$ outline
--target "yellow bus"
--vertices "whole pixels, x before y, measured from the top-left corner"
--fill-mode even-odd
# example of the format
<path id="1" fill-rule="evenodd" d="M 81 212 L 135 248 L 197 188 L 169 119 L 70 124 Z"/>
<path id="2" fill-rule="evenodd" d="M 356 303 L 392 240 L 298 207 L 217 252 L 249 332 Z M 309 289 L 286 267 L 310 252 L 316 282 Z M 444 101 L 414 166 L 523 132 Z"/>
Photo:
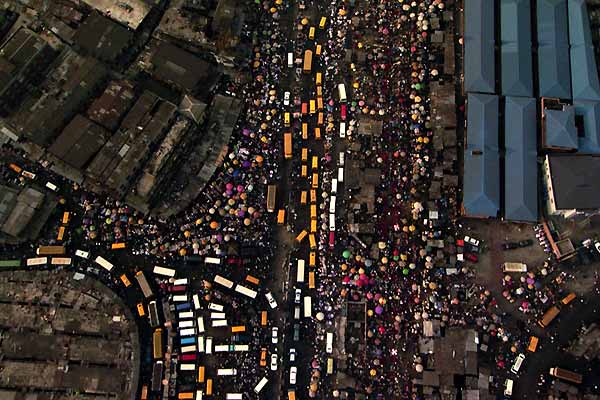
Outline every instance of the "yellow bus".
<path id="1" fill-rule="evenodd" d="M 317 106 L 318 110 L 323 110 L 323 100 L 322 96 L 318 96 L 317 99 Z"/>
<path id="2" fill-rule="evenodd" d="M 245 278 L 245 280 L 256 285 L 258 285 L 260 284 L 260 280 L 257 278 L 253 276 L 249 275 L 248 274 Z"/>
<path id="3" fill-rule="evenodd" d="M 212 395 L 213 388 L 212 390 L 213 383 L 213 380 L 210 378 L 206 380 L 206 395 L 208 396 Z"/>
<path id="4" fill-rule="evenodd" d="M 317 200 L 317 193 L 315 189 L 311 189 L 310 192 L 310 198 L 311 204 L 316 204 Z"/>
<path id="5" fill-rule="evenodd" d="M 137 310 L 138 314 L 140 317 L 144 317 L 145 315 L 145 311 L 143 303 L 138 303 L 137 306 Z"/>
<path id="6" fill-rule="evenodd" d="M 322 97 L 322 86 L 318 85 L 316 91 L 317 89 L 317 95 L 318 97 Z"/>
<path id="7" fill-rule="evenodd" d="M 314 234 L 310 234 L 309 236 L 309 240 L 310 248 L 311 250 L 315 250 L 317 246 L 316 239 Z"/>
<path id="8" fill-rule="evenodd" d="M 160 359 L 163 357 L 162 336 L 162 328 L 158 328 L 154 331 L 153 336 L 153 353 L 154 359 Z"/>
<path id="9" fill-rule="evenodd" d="M 320 140 L 321 138 L 321 132 L 319 127 L 316 127 L 314 130 L 315 140 Z"/>
<path id="10" fill-rule="evenodd" d="M 313 189 L 317 189 L 318 187 L 318 175 L 317 173 L 313 173 L 312 177 L 312 181 L 311 186 Z"/>
<path id="11" fill-rule="evenodd" d="M 308 275 L 309 281 L 309 289 L 315 289 L 315 273 L 314 271 L 310 271 Z"/>
<path id="12" fill-rule="evenodd" d="M 302 165 L 301 168 L 301 177 L 307 177 L 307 173 L 308 169 L 307 170 L 307 165 Z"/>
<path id="13" fill-rule="evenodd" d="M 312 159 L 312 167 L 310 167 L 314 170 L 318 169 L 318 156 L 313 156 Z"/>
<path id="14" fill-rule="evenodd" d="M 64 226 L 60 226 L 58 232 L 57 237 L 57 241 L 62 241 L 64 237 L 65 232 L 65 228 Z"/>
<path id="15" fill-rule="evenodd" d="M 310 209 L 310 218 L 312 219 L 316 219 L 317 217 L 317 208 L 316 204 L 311 204 Z"/>
<path id="16" fill-rule="evenodd" d="M 315 36 L 315 27 L 310 27 L 308 36 L 310 40 L 314 40 Z"/>
<path id="17" fill-rule="evenodd" d="M 241 326 L 232 326 L 231 328 L 231 332 L 234 333 L 244 332 L 246 331 L 246 327 L 243 325 Z"/>
<path id="18" fill-rule="evenodd" d="M 287 127 L 289 127 L 291 123 L 290 114 L 289 112 L 285 112 L 284 115 L 284 125 Z"/>
<path id="19" fill-rule="evenodd" d="M 316 82 L 315 82 L 317 86 L 323 85 L 322 84 L 322 73 L 320 72 L 316 72 Z"/>
<path id="20" fill-rule="evenodd" d="M 198 377 L 197 379 L 198 383 L 204 383 L 205 377 L 205 367 L 203 366 L 199 366 L 198 369 Z"/>
<path id="21" fill-rule="evenodd" d="M 268 323 L 267 316 L 267 311 L 261 311 L 261 326 L 267 326 L 267 321 Z"/>
<path id="22" fill-rule="evenodd" d="M 316 252 L 312 251 L 311 251 L 309 255 L 309 266 L 314 267 L 316 266 Z"/>
<path id="23" fill-rule="evenodd" d="M 311 114 L 315 114 L 316 112 L 316 101 L 313 99 L 312 98 L 309 102 L 309 113 Z"/>
<path id="24" fill-rule="evenodd" d="M 303 140 L 307 140 L 308 138 L 308 123 L 304 122 L 302 124 L 302 138 Z"/>
<path id="25" fill-rule="evenodd" d="M 122 274 L 120 277 L 120 279 L 124 285 L 126 287 L 132 286 L 130 281 L 125 274 Z"/>
<path id="26" fill-rule="evenodd" d="M 279 225 L 283 225 L 285 222 L 285 211 L 284 209 L 280 209 L 279 211 L 278 209 L 277 222 Z"/>
<path id="27" fill-rule="evenodd" d="M 13 163 L 10 163 L 9 166 L 9 168 L 18 174 L 19 174 L 24 170 L 21 167 Z"/>
<path id="28" fill-rule="evenodd" d="M 62 219 L 62 223 L 63 225 L 67 225 L 70 219 L 70 213 L 68 212 L 64 212 L 63 215 Z"/>
<path id="29" fill-rule="evenodd" d="M 308 49 L 306 49 L 304 54 L 303 71 L 305 73 L 310 73 L 312 69 L 312 51 Z"/>
<path id="30" fill-rule="evenodd" d="M 122 242 L 118 242 L 120 243 L 114 243 L 111 245 L 111 249 L 114 250 L 120 249 L 124 249 L 126 248 L 126 244 Z"/>
<path id="31" fill-rule="evenodd" d="M 295 239 L 297 243 L 301 243 L 306 236 L 307 236 L 308 232 L 306 230 L 302 230 L 297 236 Z"/>
<path id="32" fill-rule="evenodd" d="M 571 292 L 565 297 L 561 300 L 561 302 L 563 305 L 567 305 L 568 304 L 576 298 L 576 294 Z"/>
<path id="33" fill-rule="evenodd" d="M 322 52 L 322 46 L 319 44 L 317 44 L 315 50 L 315 54 L 318 56 L 320 56 Z"/>
<path id="34" fill-rule="evenodd" d="M 275 208 L 276 194 L 277 189 L 275 185 L 268 185 L 267 200 L 267 211 L 270 212 L 274 212 Z"/>
<path id="35" fill-rule="evenodd" d="M 296 400 L 295 395 L 295 391 L 293 389 L 289 389 L 291 390 L 288 390 L 288 400 Z"/>
<path id="36" fill-rule="evenodd" d="M 320 20 L 319 27 L 320 29 L 324 29 L 327 21 L 327 19 L 324 15 L 323 18 L 322 16 Z"/>
<path id="37" fill-rule="evenodd" d="M 302 156 L 302 161 L 305 162 L 307 161 L 308 155 L 308 149 L 306 148 L 302 148 L 301 154 Z"/>
<path id="38" fill-rule="evenodd" d="M 306 204 L 307 202 L 307 191 L 301 191 L 300 202 L 302 204 Z"/>
<path id="39" fill-rule="evenodd" d="M 194 393 L 192 392 L 181 392 L 183 393 L 178 393 L 178 400 L 193 400 L 194 398 Z"/>
<path id="40" fill-rule="evenodd" d="M 324 121 L 324 114 L 321 112 L 319 112 L 318 115 L 318 119 L 317 124 L 319 125 L 323 125 Z"/>
<path id="41" fill-rule="evenodd" d="M 292 134 L 288 132 L 289 133 L 284 133 L 284 158 L 287 159 L 291 159 L 292 157 Z"/>
<path id="42" fill-rule="evenodd" d="M 312 233 L 316 233 L 317 231 L 317 221 L 316 219 L 312 219 L 311 221 L 310 228 L 310 232 Z"/>
<path id="43" fill-rule="evenodd" d="M 63 246 L 39 246 L 36 252 L 38 256 L 57 255 L 64 255 L 65 253 L 65 247 Z"/>
<path id="44" fill-rule="evenodd" d="M 536 351 L 539 340 L 536 336 L 531 336 L 527 350 L 531 352 L 535 352 Z"/>
<path id="45" fill-rule="evenodd" d="M 556 317 L 559 313 L 560 311 L 557 306 L 552 306 L 543 316 L 541 320 L 538 321 L 538 325 L 542 328 L 544 328 L 548 326 Z"/>
<path id="46" fill-rule="evenodd" d="M 147 400 L 148 392 L 148 386 L 143 384 L 140 397 L 140 400 Z"/>

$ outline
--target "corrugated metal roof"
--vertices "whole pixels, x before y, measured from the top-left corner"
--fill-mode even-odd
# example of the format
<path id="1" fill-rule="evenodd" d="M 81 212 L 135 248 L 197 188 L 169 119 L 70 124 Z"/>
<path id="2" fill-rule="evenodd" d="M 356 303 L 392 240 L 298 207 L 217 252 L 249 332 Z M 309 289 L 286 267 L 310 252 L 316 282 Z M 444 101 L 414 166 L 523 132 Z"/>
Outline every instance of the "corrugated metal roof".
<path id="1" fill-rule="evenodd" d="M 537 193 L 538 181 L 537 177 L 536 104 L 534 98 L 507 97 L 505 105 L 505 145 L 506 149 L 505 158 L 505 216 L 507 220 L 528 221 L 533 222 L 538 220 L 538 208 Z"/>
<path id="2" fill-rule="evenodd" d="M 579 152 L 598 154 L 600 154 L 600 102 L 584 101 L 577 101 L 574 103 L 576 115 L 580 115 L 583 117 L 584 129 L 584 137 L 579 138 Z"/>
<path id="3" fill-rule="evenodd" d="M 571 105 L 562 110 L 545 110 L 545 126 L 546 146 L 551 147 L 558 147 L 568 149 L 578 149 L 577 134 L 575 124 L 575 109 Z"/>
<path id="4" fill-rule="evenodd" d="M 537 40 L 540 45 L 556 45 L 563 46 L 569 44 L 569 39 L 567 9 L 567 0 L 537 0 L 536 10 L 537 22 Z"/>
<path id="5" fill-rule="evenodd" d="M 533 93 L 533 81 L 532 60 L 530 0 L 502 0 L 500 9 L 501 13 L 501 74 L 502 94 L 509 96 L 517 96 L 530 97 Z"/>
<path id="6" fill-rule="evenodd" d="M 572 46 L 577 45 L 581 45 L 592 46 L 592 37 L 589 17 L 586 0 L 568 0 L 568 7 L 569 29 L 569 41 Z"/>
<path id="7" fill-rule="evenodd" d="M 573 99 L 582 100 L 587 100 L 600 101 L 600 85 L 594 51 L 593 47 L 582 45 L 571 46 L 570 54 L 571 64 L 578 67 L 572 68 L 571 73 Z"/>
<path id="8" fill-rule="evenodd" d="M 468 94 L 468 122 L 467 145 L 464 158 L 464 206 L 466 215 L 496 217 L 499 210 L 500 198 L 500 184 L 498 138 L 498 126 L 499 100 L 498 96 L 481 94 Z"/>
<path id="9" fill-rule="evenodd" d="M 494 7 L 494 0 L 466 0 L 464 6 L 465 26 L 464 47 L 464 60 L 465 82 L 464 84 L 466 91 L 493 93 L 495 92 L 495 45 L 494 32 L 495 28 Z"/>
<path id="10" fill-rule="evenodd" d="M 568 99 L 572 97 L 571 88 L 571 79 L 569 47 L 568 44 L 559 46 L 549 45 L 538 46 L 538 59 L 544 62 L 538 62 L 538 78 L 539 95 L 545 97 L 552 97 L 564 99 Z"/>

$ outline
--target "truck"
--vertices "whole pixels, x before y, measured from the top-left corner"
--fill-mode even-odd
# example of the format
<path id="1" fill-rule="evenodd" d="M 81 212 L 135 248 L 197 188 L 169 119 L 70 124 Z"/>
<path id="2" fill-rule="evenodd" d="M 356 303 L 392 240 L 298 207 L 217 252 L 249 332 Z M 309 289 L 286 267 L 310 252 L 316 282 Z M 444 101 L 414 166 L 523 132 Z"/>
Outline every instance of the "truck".
<path id="1" fill-rule="evenodd" d="M 577 384 L 581 384 L 583 379 L 581 374 L 576 373 L 568 370 L 557 367 L 552 367 L 549 372 L 551 376 Z"/>

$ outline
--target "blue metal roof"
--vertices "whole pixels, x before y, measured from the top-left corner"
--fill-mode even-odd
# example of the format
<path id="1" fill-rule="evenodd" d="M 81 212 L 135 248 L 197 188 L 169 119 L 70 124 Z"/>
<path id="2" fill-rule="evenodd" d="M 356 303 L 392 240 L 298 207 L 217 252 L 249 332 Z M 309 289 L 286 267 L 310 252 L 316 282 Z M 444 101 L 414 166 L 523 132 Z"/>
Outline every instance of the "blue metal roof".
<path id="1" fill-rule="evenodd" d="M 478 94 L 469 93 L 468 98 L 467 145 L 465 152 L 463 200 L 466 215 L 496 217 L 499 211 L 500 199 L 500 182 L 498 138 L 499 97 L 494 95 Z"/>
<path id="2" fill-rule="evenodd" d="M 585 100 L 600 101 L 600 85 L 593 46 L 577 45 L 573 45 L 570 50 L 571 65 L 577 67 L 571 69 L 572 93 L 572 99 Z"/>
<path id="3" fill-rule="evenodd" d="M 464 9 L 465 24 L 464 47 L 464 56 L 465 90 L 469 92 L 480 92 L 495 93 L 495 45 L 494 32 L 495 28 L 494 7 L 494 0 L 465 0 Z"/>
<path id="4" fill-rule="evenodd" d="M 577 149 L 578 145 L 577 134 L 575 124 L 575 107 L 569 106 L 562 110 L 553 110 L 549 109 L 545 110 L 545 141 L 547 146 L 552 147 L 558 147 L 568 149 Z"/>
<path id="5" fill-rule="evenodd" d="M 530 0 L 501 0 L 501 76 L 502 94 L 508 96 L 518 96 L 529 97 L 533 95 L 533 82 L 530 7 Z"/>
<path id="6" fill-rule="evenodd" d="M 584 101 L 577 101 L 574 103 L 576 115 L 580 115 L 583 117 L 584 131 L 584 137 L 579 137 L 579 147 L 578 152 L 583 153 L 600 154 L 600 102 Z"/>
<path id="7" fill-rule="evenodd" d="M 537 0 L 536 12 L 537 20 L 537 40 L 540 46 L 552 45 L 561 46 L 569 44 L 569 39 L 567 9 L 567 0 Z"/>
<path id="8" fill-rule="evenodd" d="M 572 95 L 571 90 L 571 80 L 569 44 L 560 46 L 548 45 L 539 45 L 538 50 L 538 77 L 539 95 L 545 97 L 553 97 L 565 99 L 570 99 Z"/>
<path id="9" fill-rule="evenodd" d="M 533 98 L 513 97 L 506 97 L 505 110 L 505 145 L 506 149 L 505 158 L 505 217 L 509 220 L 535 222 L 538 218 L 538 206 L 537 195 L 538 189 L 537 166 L 537 146 L 536 103 Z"/>
<path id="10" fill-rule="evenodd" d="M 569 31 L 569 39 L 571 46 L 580 45 L 591 46 L 593 45 L 589 18 L 586 0 L 569 0 L 568 3 Z"/>

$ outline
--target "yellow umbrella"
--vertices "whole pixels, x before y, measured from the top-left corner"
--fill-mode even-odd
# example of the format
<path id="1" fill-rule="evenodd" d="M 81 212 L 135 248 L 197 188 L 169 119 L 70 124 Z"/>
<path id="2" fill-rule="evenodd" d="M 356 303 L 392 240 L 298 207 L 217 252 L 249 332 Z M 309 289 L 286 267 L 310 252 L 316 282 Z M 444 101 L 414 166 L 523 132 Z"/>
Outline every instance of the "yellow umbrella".
<path id="1" fill-rule="evenodd" d="M 346 10 L 344 9 L 340 9 L 339 11 L 339 15 L 341 16 L 345 16 L 346 14 Z"/>
<path id="2" fill-rule="evenodd" d="M 187 253 L 187 252 L 185 248 L 181 248 L 179 251 L 179 255 L 181 256 L 185 256 Z"/>
<path id="3" fill-rule="evenodd" d="M 191 232 L 187 230 L 184 232 L 184 236 L 187 238 L 189 238 L 191 234 Z"/>
<path id="4" fill-rule="evenodd" d="M 273 13 L 277 12 L 277 8 L 273 7 L 271 9 L 270 7 L 270 12 Z"/>
<path id="5" fill-rule="evenodd" d="M 305 16 L 301 21 L 301 24 L 305 26 L 306 25 L 310 22 L 309 21 Z"/>

